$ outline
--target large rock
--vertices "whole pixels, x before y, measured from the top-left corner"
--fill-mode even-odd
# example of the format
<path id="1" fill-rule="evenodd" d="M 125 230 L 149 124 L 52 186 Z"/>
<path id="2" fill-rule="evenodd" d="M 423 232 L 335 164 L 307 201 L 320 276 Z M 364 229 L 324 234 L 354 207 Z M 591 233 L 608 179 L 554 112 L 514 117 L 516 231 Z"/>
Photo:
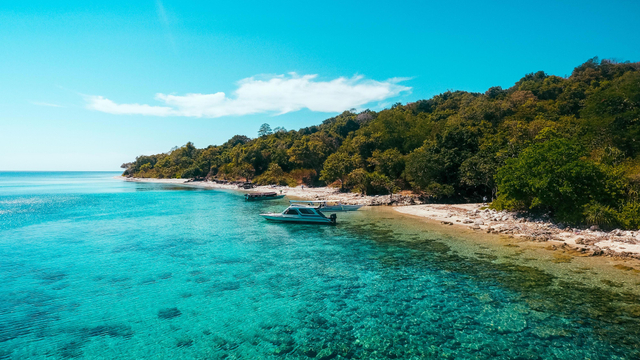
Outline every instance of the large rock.
<path id="1" fill-rule="evenodd" d="M 484 225 L 484 224 L 483 220 L 479 219 L 478 219 L 473 223 L 476 225 Z"/>

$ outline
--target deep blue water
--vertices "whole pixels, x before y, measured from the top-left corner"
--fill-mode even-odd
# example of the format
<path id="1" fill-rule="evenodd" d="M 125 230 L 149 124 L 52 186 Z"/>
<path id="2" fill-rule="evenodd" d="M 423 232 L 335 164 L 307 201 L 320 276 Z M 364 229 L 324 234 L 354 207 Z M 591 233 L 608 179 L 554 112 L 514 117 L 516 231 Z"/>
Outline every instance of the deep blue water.
<path id="1" fill-rule="evenodd" d="M 454 252 L 439 233 L 372 210 L 338 215 L 338 227 L 265 223 L 257 213 L 284 208 L 286 201 L 245 203 L 241 195 L 230 192 L 154 184 L 129 183 L 113 179 L 114 173 L 0 173 L 0 359 L 85 358 L 249 359 L 282 357 L 308 359 L 378 358 L 491 359 L 638 359 L 639 353 L 638 299 L 635 295 L 563 281 L 536 268 L 502 262 L 486 256 L 472 257 Z"/>

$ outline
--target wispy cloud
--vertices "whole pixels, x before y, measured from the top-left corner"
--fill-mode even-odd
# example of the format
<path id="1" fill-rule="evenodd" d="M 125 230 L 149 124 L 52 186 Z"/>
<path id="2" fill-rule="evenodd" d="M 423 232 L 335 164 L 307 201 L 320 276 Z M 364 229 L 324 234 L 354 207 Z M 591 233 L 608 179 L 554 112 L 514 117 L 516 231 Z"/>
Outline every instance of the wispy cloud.
<path id="1" fill-rule="evenodd" d="M 87 108 L 111 114 L 127 114 L 159 116 L 178 116 L 215 118 L 225 116 L 234 116 L 261 113 L 269 113 L 282 114 L 307 108 L 312 111 L 323 112 L 339 112 L 352 108 L 358 108 L 366 104 L 394 97 L 401 93 L 411 91 L 410 87 L 397 84 L 407 78 L 395 78 L 384 81 L 367 80 L 360 76 L 349 78 L 342 77 L 328 81 L 316 81 L 317 75 L 299 75 L 292 73 L 286 75 L 278 75 L 263 79 L 253 77 L 240 80 L 238 88 L 230 98 L 223 92 L 208 94 L 171 95 L 159 93 L 154 98 L 163 103 L 163 106 L 143 104 L 119 104 L 102 96 L 85 96 Z"/>
<path id="2" fill-rule="evenodd" d="M 34 105 L 40 106 L 53 107 L 63 108 L 64 106 L 56 104 L 43 102 L 30 102 Z"/>
<path id="3" fill-rule="evenodd" d="M 156 3 L 156 8 L 157 12 L 160 22 L 164 25 L 168 25 L 169 21 L 163 4 L 161 0 L 157 0 Z"/>
<path id="4" fill-rule="evenodd" d="M 177 49 L 174 37 L 170 28 L 170 21 L 164 6 L 161 0 L 156 0 L 156 10 L 159 21 L 164 29 L 167 38 L 174 52 L 178 50 Z"/>

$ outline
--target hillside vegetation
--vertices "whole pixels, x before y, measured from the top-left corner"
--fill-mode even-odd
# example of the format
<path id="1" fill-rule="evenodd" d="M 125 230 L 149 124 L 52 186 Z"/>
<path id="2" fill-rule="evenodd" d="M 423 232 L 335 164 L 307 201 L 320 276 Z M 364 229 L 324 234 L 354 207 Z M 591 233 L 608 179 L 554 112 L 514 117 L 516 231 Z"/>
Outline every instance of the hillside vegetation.
<path id="1" fill-rule="evenodd" d="M 640 63 L 622 63 L 594 58 L 575 68 L 568 79 L 539 72 L 526 75 L 510 88 L 492 87 L 483 94 L 462 91 L 448 92 L 406 105 L 397 104 L 383 111 L 345 112 L 318 125 L 293 131 L 263 125 L 255 140 L 238 134 L 222 145 L 198 149 L 190 143 L 166 153 L 139 157 L 132 163 L 123 164 L 125 176 L 164 178 L 186 178 L 251 179 L 257 184 L 308 185 L 333 184 L 346 190 L 370 194 L 386 194 L 402 190 L 410 190 L 438 201 L 477 201 L 485 196 L 494 200 L 492 206 L 498 209 L 522 210 L 549 215 L 567 223 L 585 223 L 638 229 L 640 224 Z"/>

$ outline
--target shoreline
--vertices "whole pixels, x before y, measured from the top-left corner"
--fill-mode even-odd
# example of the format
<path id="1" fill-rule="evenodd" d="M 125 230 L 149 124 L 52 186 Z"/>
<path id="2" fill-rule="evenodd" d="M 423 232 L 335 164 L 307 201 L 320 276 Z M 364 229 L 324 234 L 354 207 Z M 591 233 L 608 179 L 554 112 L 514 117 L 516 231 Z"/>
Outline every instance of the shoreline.
<path id="1" fill-rule="evenodd" d="M 539 242 L 549 242 L 551 250 L 566 248 L 577 251 L 583 256 L 604 256 L 640 259 L 640 231 L 629 231 L 615 230 L 607 232 L 598 230 L 582 229 L 567 227 L 560 228 L 557 224 L 547 221 L 523 217 L 519 214 L 504 211 L 500 212 L 486 208 L 486 204 L 431 204 L 394 207 L 394 211 L 407 215 L 439 222 L 444 226 L 451 226 L 463 229 L 468 229 L 478 232 L 506 236 L 526 241 Z"/>
<path id="2" fill-rule="evenodd" d="M 598 229 L 583 229 L 561 226 L 550 221 L 530 218 L 517 213 L 487 209 L 484 204 L 423 204 L 415 197 L 395 194 L 370 196 L 352 193 L 342 193 L 336 188 L 322 187 L 318 188 L 278 186 L 258 186 L 250 190 L 239 188 L 235 185 L 201 181 L 196 182 L 184 179 L 127 178 L 118 175 L 117 179 L 130 182 L 173 184 L 212 189 L 231 190 L 245 193 L 274 191 L 290 197 L 307 200 L 325 200 L 340 201 L 345 204 L 372 206 L 391 206 L 397 213 L 407 216 L 439 222 L 444 226 L 451 226 L 491 234 L 507 236 L 535 242 L 550 242 L 552 251 L 559 248 L 569 248 L 577 251 L 583 256 L 604 256 L 640 259 L 640 231 L 631 231 L 615 230 L 606 232 Z"/>

